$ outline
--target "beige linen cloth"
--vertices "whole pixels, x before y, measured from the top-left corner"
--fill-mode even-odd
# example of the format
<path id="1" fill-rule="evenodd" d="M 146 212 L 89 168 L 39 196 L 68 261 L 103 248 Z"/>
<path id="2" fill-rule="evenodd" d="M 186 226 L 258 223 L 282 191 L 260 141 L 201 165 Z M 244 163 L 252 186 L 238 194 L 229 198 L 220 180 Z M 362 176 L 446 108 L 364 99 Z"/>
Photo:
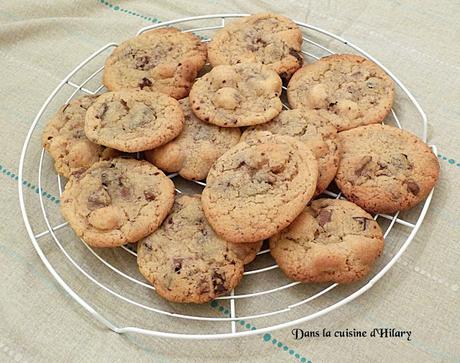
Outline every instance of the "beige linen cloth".
<path id="1" fill-rule="evenodd" d="M 1 0 L 0 5 L 1 122 L 2 146 L 0 169 L 2 217 L 0 247 L 0 362 L 249 362 L 460 362 L 460 253 L 458 228 L 460 170 L 459 129 L 460 50 L 459 3 L 455 1 L 290 1 L 127 1 L 113 0 L 62 1 Z M 378 59 L 398 76 L 413 93 L 428 115 L 428 142 L 438 146 L 441 177 L 425 220 L 411 245 L 389 272 L 370 290 L 354 301 L 317 319 L 295 326 L 310 331 L 371 330 L 375 328 L 392 328 L 412 331 L 410 342 L 404 338 L 337 338 L 317 337 L 295 340 L 289 328 L 244 338 L 206 341 L 177 340 L 133 334 L 116 334 L 98 322 L 66 293 L 51 276 L 34 249 L 23 224 L 18 201 L 17 180 L 20 152 L 31 123 L 44 101 L 61 80 L 82 60 L 109 42 L 118 42 L 132 36 L 142 27 L 166 20 L 212 13 L 253 13 L 272 11 L 331 31 L 355 43 Z M 135 307 L 104 291 L 76 270 L 47 233 L 37 241 L 58 272 L 73 289 L 117 326 L 137 326 L 164 331 L 190 333 L 230 333 L 230 323 L 199 322 L 164 316 Z M 214 317 L 229 317 L 228 301 L 196 307 L 177 306 L 156 298 L 151 291 L 115 274 L 77 240 L 69 228 L 62 228 L 55 233 L 65 249 L 81 268 L 118 293 L 167 311 Z M 40 134 L 45 121 L 71 93 L 71 87 L 67 86 L 53 101 L 33 134 L 25 165 L 24 195 L 34 234 L 46 230 L 36 190 L 40 152 Z M 280 309 L 313 294 L 317 287 L 298 286 L 279 293 L 237 301 L 237 316 Z M 236 323 L 237 331 L 246 331 L 301 317 L 336 301 L 357 287 L 338 287 L 324 297 L 279 316 Z M 45 154 L 43 169 L 44 205 L 52 226 L 63 222 L 58 210 L 58 189 L 49 159 Z M 269 271 L 265 279 L 248 276 L 239 293 L 263 290 L 288 281 Z M 126 251 L 100 253 L 111 264 L 137 278 L 134 260 Z M 421 134 L 421 121 L 415 112 L 405 112 L 411 107 L 399 91 L 397 107 L 405 127 Z M 390 233 L 381 263 L 391 257 L 411 229 L 399 226 Z M 333 48 L 338 45 L 312 33 L 312 38 Z M 76 84 L 85 78 L 84 72 L 72 79 Z M 94 90 L 98 84 L 89 82 L 87 87 Z M 260 259 L 261 266 L 269 260 Z"/>

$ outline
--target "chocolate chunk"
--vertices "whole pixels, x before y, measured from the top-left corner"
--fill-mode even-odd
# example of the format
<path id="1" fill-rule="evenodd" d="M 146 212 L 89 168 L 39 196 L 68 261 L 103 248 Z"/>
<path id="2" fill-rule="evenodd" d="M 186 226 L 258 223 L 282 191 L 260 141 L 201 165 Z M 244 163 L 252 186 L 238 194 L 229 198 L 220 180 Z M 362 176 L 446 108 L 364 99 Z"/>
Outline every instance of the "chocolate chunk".
<path id="1" fill-rule="evenodd" d="M 110 197 L 107 192 L 106 193 L 104 189 L 101 188 L 95 191 L 94 191 L 89 195 L 88 199 L 89 209 L 94 210 L 92 209 L 97 209 L 105 207 L 109 205 L 111 201 Z"/>
<path id="2" fill-rule="evenodd" d="M 152 247 L 151 242 L 152 241 L 146 240 L 143 242 L 143 246 L 149 250 L 150 251 L 152 251 Z"/>
<path id="3" fill-rule="evenodd" d="M 224 284 L 225 284 L 225 279 L 222 275 L 215 271 L 214 270 L 212 277 L 213 286 L 214 290 L 217 294 L 222 294 L 226 292 L 227 290 Z"/>
<path id="4" fill-rule="evenodd" d="M 420 192 L 420 188 L 417 183 L 411 180 L 407 180 L 409 181 L 406 181 L 407 188 L 409 192 L 416 196 Z"/>
<path id="5" fill-rule="evenodd" d="M 372 157 L 370 156 L 364 156 L 361 161 L 361 166 L 357 169 L 355 170 L 355 174 L 356 176 L 360 176 L 363 175 L 363 172 L 367 165 L 372 161 Z"/>
<path id="6" fill-rule="evenodd" d="M 156 196 L 153 190 L 151 189 L 149 189 L 144 191 L 144 196 L 147 201 L 151 201 L 155 200 Z"/>
<path id="7" fill-rule="evenodd" d="M 150 79 L 144 77 L 143 79 L 142 77 L 142 81 L 137 85 L 139 86 L 142 91 L 144 87 L 148 87 L 152 86 L 152 83 Z"/>
<path id="8" fill-rule="evenodd" d="M 183 259 L 181 258 L 175 258 L 173 259 L 174 271 L 176 273 L 180 273 L 180 271 L 182 268 L 182 263 Z"/>
<path id="9" fill-rule="evenodd" d="M 299 63 L 299 65 L 302 65 L 304 60 L 303 58 L 295 49 L 291 48 L 290 47 L 289 54 L 296 58 Z"/>
<path id="10" fill-rule="evenodd" d="M 370 219 L 363 217 L 352 217 L 353 219 L 361 224 L 363 231 L 367 229 L 368 221 L 370 221 Z"/>
<path id="11" fill-rule="evenodd" d="M 326 223 L 327 223 L 331 221 L 331 219 L 332 211 L 325 209 L 321 209 L 317 217 L 318 223 L 322 228 Z"/>

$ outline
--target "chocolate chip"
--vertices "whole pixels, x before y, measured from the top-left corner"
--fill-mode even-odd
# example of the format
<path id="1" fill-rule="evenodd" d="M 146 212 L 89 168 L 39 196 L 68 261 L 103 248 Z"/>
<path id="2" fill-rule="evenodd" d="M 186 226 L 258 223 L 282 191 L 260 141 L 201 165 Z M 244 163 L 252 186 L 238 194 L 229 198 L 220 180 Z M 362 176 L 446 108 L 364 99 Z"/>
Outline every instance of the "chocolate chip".
<path id="1" fill-rule="evenodd" d="M 179 273 L 182 268 L 182 263 L 183 259 L 181 258 L 175 258 L 173 259 L 174 271 L 175 273 Z"/>
<path id="2" fill-rule="evenodd" d="M 361 166 L 357 169 L 355 170 L 355 174 L 356 176 L 360 176 L 363 175 L 363 172 L 367 165 L 372 161 L 372 157 L 370 156 L 364 156 L 361 161 Z"/>
<path id="3" fill-rule="evenodd" d="M 97 209 L 105 207 L 109 205 L 111 201 L 110 196 L 106 193 L 104 189 L 101 188 L 92 192 L 89 196 L 88 199 L 89 208 L 92 209 Z"/>
<path id="4" fill-rule="evenodd" d="M 148 87 L 152 86 L 152 83 L 150 79 L 144 77 L 143 79 L 142 77 L 142 81 L 137 85 L 139 86 L 142 91 L 144 87 Z"/>
<path id="5" fill-rule="evenodd" d="M 148 189 L 150 190 L 145 190 L 144 192 L 144 196 L 147 201 L 151 201 L 155 200 L 156 196 L 154 192 L 155 191 Z"/>
<path id="6" fill-rule="evenodd" d="M 417 183 L 411 180 L 409 180 L 405 182 L 407 186 L 407 188 L 409 192 L 416 196 L 420 192 L 420 188 Z"/>
<path id="7" fill-rule="evenodd" d="M 363 231 L 367 229 L 367 226 L 369 220 L 370 222 L 370 219 L 363 217 L 352 217 L 354 220 L 361 224 Z"/>
<path id="8" fill-rule="evenodd" d="M 216 293 L 218 294 L 222 294 L 226 292 L 227 290 L 224 284 L 225 284 L 225 279 L 222 275 L 215 271 L 214 271 L 212 275 L 213 288 Z"/>
<path id="9" fill-rule="evenodd" d="M 332 211 L 325 209 L 321 209 L 317 217 L 318 223 L 322 228 L 326 223 L 327 223 L 331 221 L 331 219 Z"/>

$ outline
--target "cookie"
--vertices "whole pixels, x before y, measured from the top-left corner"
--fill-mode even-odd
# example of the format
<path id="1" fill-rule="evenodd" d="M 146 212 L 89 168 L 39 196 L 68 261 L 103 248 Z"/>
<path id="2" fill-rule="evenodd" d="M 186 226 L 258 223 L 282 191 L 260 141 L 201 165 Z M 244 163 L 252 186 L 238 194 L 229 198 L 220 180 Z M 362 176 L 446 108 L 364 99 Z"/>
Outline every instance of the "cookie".
<path id="1" fill-rule="evenodd" d="M 349 283 L 354 282 L 369 274 L 376 260 L 383 251 L 384 241 L 382 232 L 377 222 L 367 213 L 356 205 L 348 201 L 331 199 L 319 199 L 312 202 L 297 218 L 291 225 L 269 240 L 271 254 L 283 272 L 291 279 L 308 283 L 323 283 L 327 282 L 342 283 Z"/>
<path id="2" fill-rule="evenodd" d="M 164 173 L 148 162 L 131 159 L 116 158 L 110 161 L 101 161 L 94 164 L 82 174 L 71 178 L 66 185 L 64 192 L 61 197 L 61 210 L 64 217 L 79 237 L 93 247 L 113 247 L 138 241 L 158 228 L 173 205 L 174 197 L 174 186 L 171 180 L 163 174 Z"/>
<path id="3" fill-rule="evenodd" d="M 303 58 L 301 54 L 302 34 L 298 26 L 292 21 L 284 16 L 268 13 L 264 13 L 242 18 L 233 22 L 216 32 L 208 46 L 208 55 L 209 61 L 213 66 L 222 65 L 230 65 L 242 63 L 261 63 L 278 73 L 284 79 L 289 79 L 292 74 L 303 65 Z"/>
<path id="4" fill-rule="evenodd" d="M 173 140 L 162 146 L 144 153 L 146 159 L 158 167 L 168 172 L 177 172 L 184 178 L 190 180 L 201 180 L 205 179 L 213 162 L 221 156 L 227 150 L 238 143 L 240 138 L 240 132 L 239 128 L 223 128 L 203 122 L 194 115 L 190 108 L 188 99 L 184 98 L 180 103 L 184 112 L 185 120 L 184 128 L 181 134 Z"/>
<path id="5" fill-rule="evenodd" d="M 231 244 L 218 236 L 207 222 L 203 212 L 199 195 L 178 195 L 175 200 L 174 207 L 160 228 L 138 244 L 137 259 L 140 272 L 155 288 L 158 294 L 171 301 L 185 303 L 202 303 L 207 302 L 234 289 L 242 278 L 244 270 L 243 261 L 233 249 Z"/>
<path id="6" fill-rule="evenodd" d="M 88 108 L 94 103 L 96 96 L 84 96 L 71 101 L 60 109 L 48 122 L 42 134 L 42 142 L 43 146 L 53 159 L 55 168 L 58 173 L 68 178 L 75 172 L 80 172 L 100 160 L 107 160 L 120 154 L 112 149 L 92 143 L 86 136 L 84 132 L 84 128 L 85 116 Z"/>
<path id="7" fill-rule="evenodd" d="M 93 142 L 126 152 L 137 152 L 151 149 L 167 143 L 178 135 L 182 131 L 184 122 L 184 115 L 179 103 L 173 98 L 158 92 L 136 91 L 123 90 L 101 94 L 88 110 L 85 119 L 85 134 Z"/>
<path id="8" fill-rule="evenodd" d="M 242 136 L 243 140 L 254 135 L 259 131 L 268 131 L 274 134 L 278 134 L 291 136 L 302 142 L 312 150 L 318 162 L 319 172 L 315 195 L 318 195 L 323 192 L 334 178 L 337 171 L 339 160 L 339 153 L 336 140 L 336 136 L 337 132 L 334 126 L 317 112 L 313 110 L 293 109 L 295 110 L 284 110 L 273 120 L 264 124 L 252 127 L 246 129 Z"/>
<path id="9" fill-rule="evenodd" d="M 280 113 L 282 106 L 280 98 L 282 83 L 278 75 L 273 71 L 260 64 L 238 64 L 233 66 L 227 65 L 217 66 L 194 83 L 189 95 L 192 110 L 197 117 L 203 121 L 223 127 L 230 127 L 249 126 L 263 123 L 269 121 Z"/>
<path id="10" fill-rule="evenodd" d="M 389 213 L 409 209 L 425 199 L 436 183 L 439 176 L 439 164 L 436 157 L 428 146 L 416 136 L 407 131 L 386 125 L 369 125 L 339 133 L 338 136 L 341 147 L 341 158 L 336 179 L 336 183 L 346 198 L 370 212 L 379 213 Z"/>
<path id="11" fill-rule="evenodd" d="M 207 177 L 207 184 L 203 191 L 202 198 L 204 212 L 210 224 L 219 235 L 228 241 L 236 243 L 260 241 L 269 237 L 287 226 L 294 220 L 314 194 L 317 182 L 318 166 L 316 159 L 308 147 L 291 137 L 271 134 L 267 132 L 260 132 L 256 136 L 241 142 L 228 151 L 214 163 Z"/>
<path id="12" fill-rule="evenodd" d="M 106 61 L 103 76 L 103 84 L 111 91 L 123 89 L 136 89 L 150 91 L 159 91 L 177 99 L 180 99 L 188 95 L 190 88 L 198 73 L 205 64 L 207 56 L 206 45 L 196 36 L 189 32 L 184 33 L 174 27 L 151 30 L 124 42 L 115 49 Z"/>
<path id="13" fill-rule="evenodd" d="M 291 78 L 287 90 L 288 101 L 292 108 L 301 108 L 319 110 L 341 131 L 368 124 L 380 123 L 390 111 L 394 100 L 394 83 L 386 73 L 374 63 L 360 56 L 347 54 L 341 54 L 324 57 L 314 63 L 306 65 Z"/>

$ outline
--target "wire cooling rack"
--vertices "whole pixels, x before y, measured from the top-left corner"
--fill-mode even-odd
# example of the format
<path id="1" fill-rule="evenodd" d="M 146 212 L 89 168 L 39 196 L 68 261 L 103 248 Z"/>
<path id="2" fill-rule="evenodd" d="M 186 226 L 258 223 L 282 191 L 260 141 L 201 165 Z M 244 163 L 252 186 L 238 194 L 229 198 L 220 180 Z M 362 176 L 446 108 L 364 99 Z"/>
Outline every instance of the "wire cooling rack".
<path id="1" fill-rule="evenodd" d="M 33 245 L 42 261 L 55 279 L 73 299 L 103 325 L 118 333 L 133 333 L 174 338 L 197 339 L 218 339 L 258 334 L 303 323 L 328 313 L 353 300 L 371 288 L 396 262 L 410 244 L 422 223 L 432 198 L 432 191 L 424 203 L 410 212 L 374 216 L 383 229 L 386 243 L 385 250 L 373 272 L 366 280 L 352 285 L 309 285 L 287 280 L 271 257 L 266 246 L 259 252 L 255 261 L 246 267 L 243 282 L 227 296 L 220 297 L 211 304 L 196 306 L 169 303 L 155 294 L 152 287 L 143 280 L 136 267 L 136 250 L 128 246 L 109 250 L 94 249 L 76 237 L 59 213 L 59 204 L 50 193 L 62 193 L 64 182 L 55 172 L 40 143 L 41 131 L 49 116 L 61 105 L 82 94 L 94 95 L 102 92 L 101 77 L 104 61 L 117 44 L 110 42 L 83 61 L 67 75 L 49 96 L 37 114 L 25 139 L 19 165 L 19 201 L 25 225 Z M 371 55 L 341 37 L 309 24 L 296 22 L 302 30 L 304 42 L 302 52 L 306 62 L 311 62 L 323 56 L 338 52 L 357 53 L 369 58 L 385 70 L 397 85 L 396 103 L 385 123 L 410 129 L 426 141 L 427 135 L 427 118 L 416 99 L 396 76 Z M 186 32 L 194 32 L 205 42 L 209 41 L 216 30 L 223 27 L 228 19 L 243 17 L 249 14 L 219 14 L 186 18 L 153 25 L 141 29 L 137 34 L 153 29 L 173 25 Z M 178 193 L 204 187 L 204 182 L 185 182 L 175 174 L 171 174 Z M 37 193 L 24 193 L 24 186 L 28 184 L 28 180 L 37 180 Z M 327 197 L 342 198 L 338 190 L 331 189 L 324 193 Z"/>

